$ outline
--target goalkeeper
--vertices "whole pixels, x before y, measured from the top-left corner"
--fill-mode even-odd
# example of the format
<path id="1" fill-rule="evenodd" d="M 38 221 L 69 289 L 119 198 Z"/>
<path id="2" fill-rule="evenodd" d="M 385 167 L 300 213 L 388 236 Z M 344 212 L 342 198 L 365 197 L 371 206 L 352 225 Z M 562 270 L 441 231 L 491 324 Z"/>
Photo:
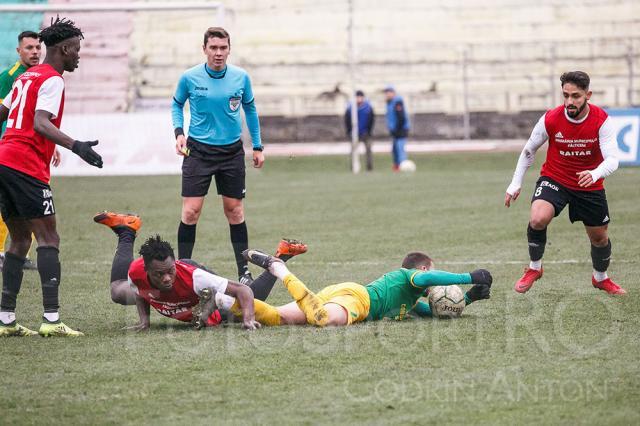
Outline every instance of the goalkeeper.
<path id="1" fill-rule="evenodd" d="M 488 270 L 478 269 L 469 273 L 459 274 L 436 270 L 430 257 L 420 252 L 411 253 L 406 256 L 400 269 L 387 273 L 378 279 L 365 286 L 353 282 L 349 282 L 328 286 L 316 294 L 309 290 L 302 281 L 290 272 L 282 260 L 256 250 L 247 250 L 242 253 L 248 261 L 268 270 L 272 274 L 282 280 L 285 286 L 295 301 L 277 308 L 263 303 L 259 313 L 256 308 L 256 320 L 264 325 L 309 324 L 320 326 L 345 326 L 358 322 L 388 318 L 404 320 L 410 312 L 422 317 L 431 317 L 431 311 L 428 304 L 418 299 L 425 295 L 430 287 L 459 284 L 475 284 L 465 295 L 466 305 L 478 300 L 489 298 L 492 277 Z"/>

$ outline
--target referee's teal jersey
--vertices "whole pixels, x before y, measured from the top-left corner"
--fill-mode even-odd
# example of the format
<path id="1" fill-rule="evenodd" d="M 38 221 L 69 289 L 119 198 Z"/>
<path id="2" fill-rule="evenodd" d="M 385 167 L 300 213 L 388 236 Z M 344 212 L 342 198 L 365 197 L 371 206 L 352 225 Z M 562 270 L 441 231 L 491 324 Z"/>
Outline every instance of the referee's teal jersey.
<path id="1" fill-rule="evenodd" d="M 182 75 L 177 86 L 172 105 L 172 119 L 174 128 L 184 128 L 184 105 L 188 99 L 191 117 L 188 132 L 189 137 L 201 143 L 218 146 L 231 144 L 236 142 L 241 138 L 242 124 L 240 106 L 243 108 L 254 148 L 262 148 L 259 120 L 256 108 L 250 79 L 246 71 L 239 67 L 227 64 L 223 71 L 214 71 L 204 63 L 187 70 Z"/>

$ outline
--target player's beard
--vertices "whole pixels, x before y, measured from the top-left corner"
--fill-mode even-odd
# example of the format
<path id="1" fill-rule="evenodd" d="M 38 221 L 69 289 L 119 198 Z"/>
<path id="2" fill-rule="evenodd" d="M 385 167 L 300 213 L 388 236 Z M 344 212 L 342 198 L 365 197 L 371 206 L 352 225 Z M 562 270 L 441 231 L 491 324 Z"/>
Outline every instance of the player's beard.
<path id="1" fill-rule="evenodd" d="M 587 104 L 587 101 L 585 101 L 581 107 L 576 109 L 571 109 L 571 110 L 566 107 L 565 108 L 566 111 L 568 116 L 573 119 L 577 117 L 582 113 L 585 108 Z"/>

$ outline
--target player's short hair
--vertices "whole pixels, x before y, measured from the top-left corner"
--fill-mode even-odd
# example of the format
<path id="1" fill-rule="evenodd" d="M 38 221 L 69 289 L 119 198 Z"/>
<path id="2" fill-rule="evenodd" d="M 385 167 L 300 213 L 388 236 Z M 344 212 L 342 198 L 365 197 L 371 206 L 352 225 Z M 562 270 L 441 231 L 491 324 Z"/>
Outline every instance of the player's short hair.
<path id="1" fill-rule="evenodd" d="M 562 74 L 560 78 L 562 88 L 566 83 L 571 83 L 578 87 L 579 89 L 587 91 L 590 85 L 590 78 L 588 74 L 582 71 L 570 71 Z"/>
<path id="2" fill-rule="evenodd" d="M 416 269 L 420 266 L 426 266 L 429 270 L 432 265 L 432 259 L 426 254 L 422 252 L 412 252 L 407 254 L 403 260 L 402 264 L 402 268 L 411 269 Z"/>
<path id="3" fill-rule="evenodd" d="M 58 15 L 55 19 L 51 17 L 51 25 L 43 29 L 38 35 L 40 40 L 48 47 L 53 46 L 68 39 L 75 37 L 84 38 L 82 31 L 77 27 L 76 27 L 74 22 L 66 18 L 60 18 Z"/>
<path id="4" fill-rule="evenodd" d="M 205 31 L 204 36 L 203 46 L 206 46 L 209 38 L 218 38 L 227 39 L 230 48 L 231 43 L 230 36 L 228 32 L 224 28 L 220 27 L 210 27 Z"/>
<path id="5" fill-rule="evenodd" d="M 143 258 L 145 268 L 147 268 L 153 260 L 163 261 L 170 257 L 175 260 L 173 248 L 168 242 L 163 240 L 157 233 L 155 236 L 151 236 L 144 242 L 140 248 L 139 253 Z"/>
<path id="6" fill-rule="evenodd" d="M 33 31 L 22 31 L 18 36 L 18 40 L 19 44 L 24 38 L 33 38 L 37 39 L 39 38 L 38 33 L 37 33 Z"/>

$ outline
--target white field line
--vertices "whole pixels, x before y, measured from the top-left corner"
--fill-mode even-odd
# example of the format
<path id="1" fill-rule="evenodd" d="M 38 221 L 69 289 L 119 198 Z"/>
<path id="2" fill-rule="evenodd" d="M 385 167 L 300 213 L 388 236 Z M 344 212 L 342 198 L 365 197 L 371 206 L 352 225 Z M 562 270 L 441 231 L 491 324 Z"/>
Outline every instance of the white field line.
<path id="1" fill-rule="evenodd" d="M 410 153 L 449 152 L 490 152 L 505 151 L 516 152 L 521 151 L 526 141 L 518 139 L 512 140 L 474 140 L 470 141 L 458 140 L 418 141 L 409 141 L 406 145 L 406 151 Z M 279 143 L 267 144 L 265 151 L 268 155 L 279 156 L 333 155 L 346 155 L 350 153 L 351 147 L 350 143 L 344 142 L 315 142 L 311 143 Z M 391 151 L 391 141 L 375 141 L 372 145 L 373 153 L 387 153 Z M 359 143 L 359 153 L 364 155 L 364 145 Z M 246 153 L 251 153 L 249 148 Z"/>

